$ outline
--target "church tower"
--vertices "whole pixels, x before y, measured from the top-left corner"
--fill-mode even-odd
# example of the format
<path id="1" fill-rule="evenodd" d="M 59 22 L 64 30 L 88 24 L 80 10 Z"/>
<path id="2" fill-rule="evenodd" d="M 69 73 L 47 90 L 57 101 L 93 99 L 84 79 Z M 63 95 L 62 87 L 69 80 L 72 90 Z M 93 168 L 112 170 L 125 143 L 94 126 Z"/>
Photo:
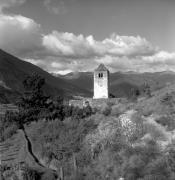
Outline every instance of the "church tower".
<path id="1" fill-rule="evenodd" d="M 94 99 L 107 98 L 109 97 L 109 73 L 108 69 L 103 65 L 105 64 L 100 64 L 96 70 L 95 68 L 94 75 L 94 95 L 93 97 Z"/>

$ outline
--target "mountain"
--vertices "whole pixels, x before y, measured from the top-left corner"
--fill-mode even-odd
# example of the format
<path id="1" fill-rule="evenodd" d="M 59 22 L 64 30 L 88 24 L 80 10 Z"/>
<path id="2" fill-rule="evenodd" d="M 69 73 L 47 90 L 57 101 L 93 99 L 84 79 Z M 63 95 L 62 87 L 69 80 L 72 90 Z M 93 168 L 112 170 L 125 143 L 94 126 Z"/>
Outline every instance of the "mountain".
<path id="1" fill-rule="evenodd" d="M 93 72 L 76 72 L 70 73 L 66 75 L 53 75 L 30 63 L 23 61 L 16 57 L 7 53 L 0 49 L 0 103 L 7 103 L 16 101 L 16 100 L 23 91 L 23 87 L 22 82 L 27 76 L 33 74 L 31 73 L 36 73 L 40 75 L 45 78 L 46 82 L 44 89 L 45 93 L 49 95 L 56 96 L 60 95 L 65 96 L 78 96 L 93 97 Z M 110 93 L 118 97 L 126 97 L 130 96 L 133 89 L 140 89 L 145 82 L 149 84 L 153 92 L 154 91 L 160 89 L 168 85 L 175 84 L 175 73 L 170 71 L 163 72 L 147 73 L 125 72 L 120 72 L 110 73 Z"/>
<path id="2" fill-rule="evenodd" d="M 0 50 L 0 102 L 3 103 L 7 103 L 12 102 L 17 99 L 17 97 L 24 91 L 22 83 L 25 78 L 33 73 L 36 73 L 40 75 L 45 78 L 46 82 L 46 84 L 44 88 L 45 93 L 54 96 L 60 95 L 64 96 L 68 96 L 77 95 L 86 96 L 91 95 L 89 91 L 83 88 L 78 87 L 70 82 L 69 82 L 63 79 L 65 78 L 56 77 L 36 66 L 30 63 L 23 61 L 16 57 L 7 53 L 2 50 Z"/>
<path id="3" fill-rule="evenodd" d="M 110 73 L 110 93 L 116 96 L 117 97 L 126 97 L 130 96 L 132 88 L 133 89 L 141 89 L 144 83 L 146 83 L 150 85 L 152 91 L 154 91 L 162 88 L 168 85 L 175 84 L 175 73 L 170 71 L 165 71 L 163 72 L 147 73 L 127 72 L 120 72 Z M 76 86 L 80 88 L 83 88 L 91 92 L 91 97 L 93 94 L 93 73 L 91 72 L 79 72 L 74 73 L 70 73 L 62 76 L 58 76 L 63 79 L 69 83 L 71 83 Z"/>

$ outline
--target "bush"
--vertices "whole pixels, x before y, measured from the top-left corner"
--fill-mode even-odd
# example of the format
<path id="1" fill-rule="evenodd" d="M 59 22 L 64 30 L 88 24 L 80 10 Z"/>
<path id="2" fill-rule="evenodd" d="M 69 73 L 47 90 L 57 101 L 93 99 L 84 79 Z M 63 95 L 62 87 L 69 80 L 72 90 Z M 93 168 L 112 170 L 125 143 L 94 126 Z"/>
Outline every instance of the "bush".
<path id="1" fill-rule="evenodd" d="M 116 105 L 112 106 L 111 113 L 111 115 L 115 116 L 119 116 L 120 115 L 126 111 L 126 105 L 120 104 L 121 105 Z"/>
<path id="2" fill-rule="evenodd" d="M 54 173 L 50 171 L 46 171 L 41 177 L 41 180 L 57 180 L 57 175 Z"/>
<path id="3" fill-rule="evenodd" d="M 92 158 L 91 160 L 91 153 L 90 149 L 84 148 L 85 149 L 82 148 L 80 152 L 77 154 L 76 158 L 77 162 L 77 166 L 80 167 L 84 167 L 88 166 L 91 162 Z"/>
<path id="4" fill-rule="evenodd" d="M 165 115 L 167 116 L 162 116 L 156 119 L 155 121 L 163 126 L 167 127 L 167 130 L 171 131 L 171 130 L 175 129 L 175 118 L 174 117 L 170 115 Z"/>
<path id="5" fill-rule="evenodd" d="M 22 175 L 23 179 L 24 180 L 39 180 L 41 176 L 41 175 L 37 170 L 27 166 L 22 169 L 23 171 Z"/>
<path id="6" fill-rule="evenodd" d="M 164 127 L 154 121 L 147 121 L 145 122 L 144 123 L 144 128 L 145 134 L 150 134 L 153 139 L 155 140 L 159 140 L 164 141 L 168 140 L 168 138 L 169 138 L 167 133 Z"/>
<path id="7" fill-rule="evenodd" d="M 108 105 L 106 104 L 102 106 L 100 112 L 106 116 L 110 115 L 111 111 L 111 107 Z"/>
<path id="8" fill-rule="evenodd" d="M 87 106 L 83 108 L 83 113 L 84 117 L 87 117 L 92 115 L 92 109 L 90 105 Z"/>
<path id="9" fill-rule="evenodd" d="M 121 170 L 121 174 L 124 179 L 129 179 L 127 180 L 134 179 L 145 180 L 149 178 L 152 180 L 154 180 L 165 179 L 170 180 L 172 175 L 172 173 L 169 168 L 169 165 L 166 163 L 168 162 L 165 154 L 160 151 L 159 147 L 156 142 L 151 140 L 146 143 L 145 146 L 130 147 L 127 151 L 127 149 L 123 150 L 123 153 L 120 153 L 121 157 L 121 165 L 122 169 Z"/>
<path id="10" fill-rule="evenodd" d="M 157 177 L 154 179 L 158 179 L 162 180 L 160 179 L 165 180 L 170 178 L 167 178 L 171 176 L 171 171 L 170 171 L 165 157 L 159 157 L 157 158 L 149 163 L 147 165 L 145 169 L 145 177 L 151 176 L 153 177 Z"/>

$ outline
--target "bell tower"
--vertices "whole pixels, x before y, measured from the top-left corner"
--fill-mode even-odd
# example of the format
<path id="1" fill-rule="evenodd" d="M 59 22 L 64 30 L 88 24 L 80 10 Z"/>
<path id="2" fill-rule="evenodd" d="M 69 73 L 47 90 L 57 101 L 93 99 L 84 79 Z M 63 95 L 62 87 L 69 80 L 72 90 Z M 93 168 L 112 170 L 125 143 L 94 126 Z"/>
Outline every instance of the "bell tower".
<path id="1" fill-rule="evenodd" d="M 96 99 L 105 98 L 109 98 L 109 70 L 103 65 L 105 64 L 100 64 L 96 70 L 95 68 L 94 75 L 94 94 L 93 98 Z"/>

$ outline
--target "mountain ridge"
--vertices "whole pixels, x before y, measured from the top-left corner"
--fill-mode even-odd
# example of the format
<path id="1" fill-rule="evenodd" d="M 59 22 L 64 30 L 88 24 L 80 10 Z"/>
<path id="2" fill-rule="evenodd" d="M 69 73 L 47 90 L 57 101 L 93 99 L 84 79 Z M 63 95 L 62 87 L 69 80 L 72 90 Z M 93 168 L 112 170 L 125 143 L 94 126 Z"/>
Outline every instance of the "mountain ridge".
<path id="1" fill-rule="evenodd" d="M 83 97 L 93 97 L 93 72 L 74 72 L 63 75 L 51 74 L 36 66 L 28 62 L 22 60 L 0 49 L 0 102 L 2 103 L 14 102 L 19 95 L 24 92 L 22 81 L 29 75 L 36 73 L 40 75 L 45 78 L 46 82 L 44 89 L 45 93 L 49 95 L 56 96 L 60 95 L 64 97 L 82 96 Z M 163 88 L 168 85 L 175 84 L 175 72 L 166 71 L 162 72 L 157 72 L 151 73 L 147 72 L 143 73 L 132 72 L 120 72 L 110 73 L 110 93 L 117 97 L 127 97 L 131 96 L 131 91 L 133 90 L 140 89 L 145 82 L 150 85 L 152 91 Z"/>
<path id="2" fill-rule="evenodd" d="M 88 91 L 80 88 L 68 82 L 67 82 L 62 78 L 52 76 L 51 74 L 36 66 L 28 62 L 22 60 L 0 49 L 0 79 L 1 83 L 0 85 L 1 89 L 0 90 L 0 94 L 4 96 L 6 100 L 6 102 L 11 102 L 11 98 L 8 98 L 7 91 L 5 91 L 4 84 L 9 88 L 9 90 L 12 94 L 16 92 L 20 94 L 24 92 L 22 81 L 28 76 L 34 73 L 36 73 L 45 78 L 46 82 L 46 85 L 44 86 L 44 90 L 46 94 L 54 96 L 60 96 L 58 95 L 65 96 L 71 96 L 75 94 L 79 95 L 80 94 L 83 96 L 87 95 L 90 93 Z"/>
<path id="3" fill-rule="evenodd" d="M 141 89 L 144 84 L 146 83 L 150 86 L 152 91 L 163 88 L 164 87 L 171 84 L 175 84 L 175 72 L 164 71 L 162 72 L 149 72 L 141 73 L 133 72 L 118 72 L 110 73 L 110 92 L 116 96 L 117 97 L 129 96 L 132 89 Z M 81 88 L 89 89 L 91 91 L 91 95 L 92 97 L 93 87 L 93 72 L 80 72 L 75 74 L 73 73 L 69 73 L 65 75 L 58 76 L 63 78 L 68 82 L 70 82 L 75 85 Z"/>

